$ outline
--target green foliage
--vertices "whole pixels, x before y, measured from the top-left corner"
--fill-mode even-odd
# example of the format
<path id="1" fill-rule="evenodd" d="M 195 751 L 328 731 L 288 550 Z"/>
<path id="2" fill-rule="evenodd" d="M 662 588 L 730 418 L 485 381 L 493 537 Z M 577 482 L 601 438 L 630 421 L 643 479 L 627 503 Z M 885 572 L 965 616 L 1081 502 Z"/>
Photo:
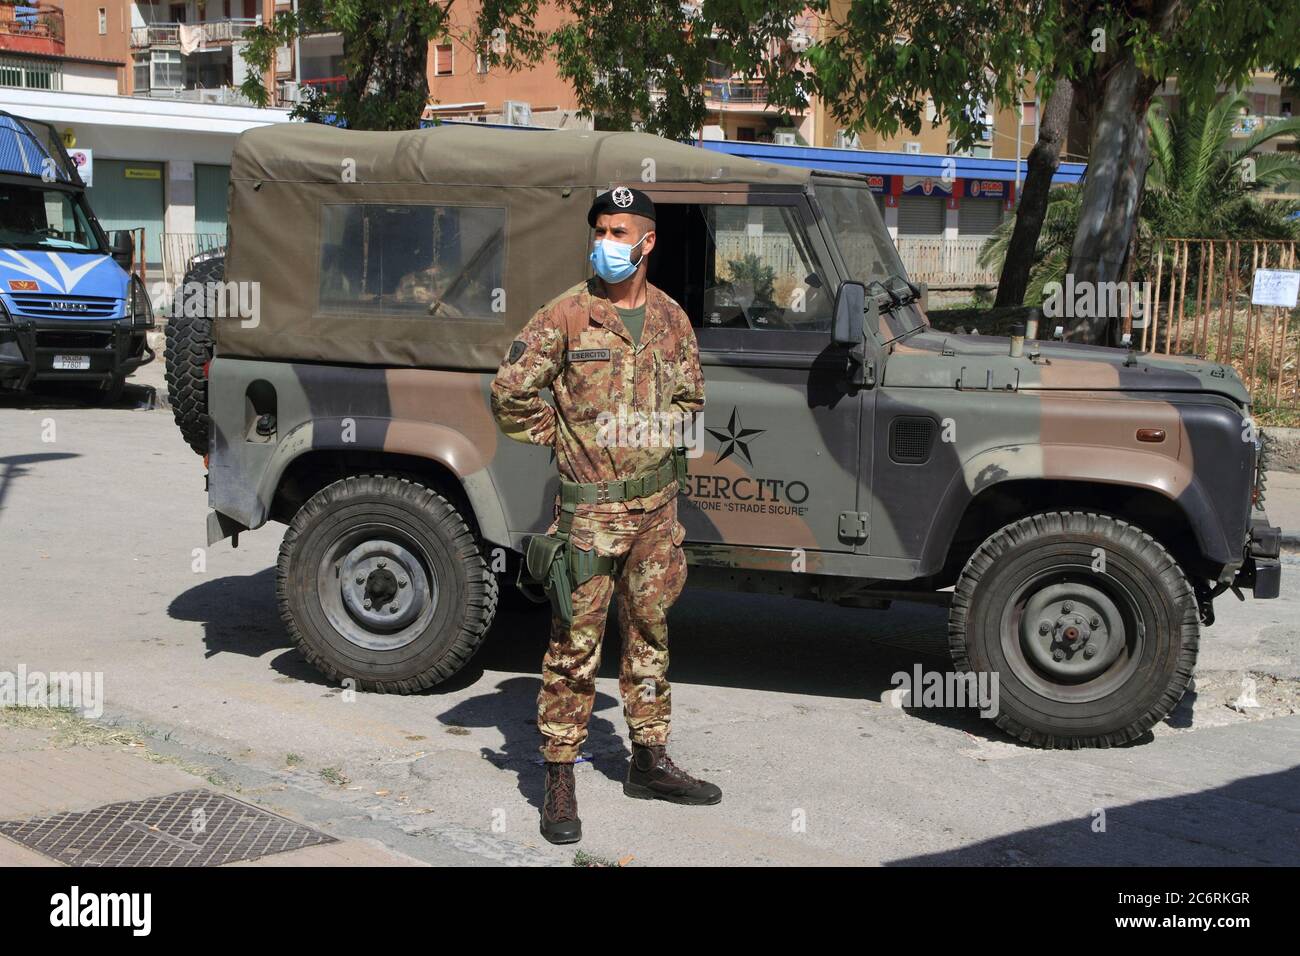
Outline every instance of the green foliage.
<path id="1" fill-rule="evenodd" d="M 1232 142 L 1232 129 L 1247 103 L 1241 95 L 1225 95 L 1207 109 L 1190 108 L 1183 100 L 1176 115 L 1170 118 L 1162 100 L 1153 104 L 1147 116 L 1152 155 L 1142 213 L 1156 234 L 1170 237 L 1256 239 L 1289 239 L 1298 235 L 1293 221 L 1287 218 L 1295 207 L 1285 202 L 1260 203 L 1251 195 L 1262 188 L 1300 182 L 1300 157 L 1293 153 L 1253 153 L 1262 145 L 1276 138 L 1300 136 L 1300 119 L 1287 120 L 1264 127 L 1237 145 Z"/>
<path id="2" fill-rule="evenodd" d="M 1082 188 L 1074 186 L 1055 187 L 1050 191 L 1042 228 L 1039 233 L 1024 301 L 1024 305 L 1041 305 L 1043 300 L 1043 287 L 1050 282 L 1063 282 L 1082 205 Z M 982 247 L 978 261 L 982 267 L 1000 271 L 1014 227 L 1015 216 L 1002 222 Z"/>
<path id="3" fill-rule="evenodd" d="M 245 60 L 253 67 L 240 91 L 257 105 L 266 106 L 271 98 L 262 76 L 274 61 L 277 48 L 292 43 L 296 37 L 315 32 L 341 31 L 344 43 L 343 70 L 347 79 L 342 91 L 311 91 L 304 102 L 294 108 L 292 116 L 320 123 L 331 117 L 352 129 L 390 130 L 416 128 L 428 101 L 427 65 L 429 44 L 448 37 L 450 5 L 435 4 L 425 0 L 302 0 L 297 11 L 279 11 L 271 22 L 246 31 Z"/>
<path id="4" fill-rule="evenodd" d="M 737 260 L 730 260 L 726 263 L 729 274 L 728 283 L 733 287 L 742 285 L 753 289 L 753 302 L 768 303 L 775 303 L 775 270 L 756 254 L 750 253 Z"/>

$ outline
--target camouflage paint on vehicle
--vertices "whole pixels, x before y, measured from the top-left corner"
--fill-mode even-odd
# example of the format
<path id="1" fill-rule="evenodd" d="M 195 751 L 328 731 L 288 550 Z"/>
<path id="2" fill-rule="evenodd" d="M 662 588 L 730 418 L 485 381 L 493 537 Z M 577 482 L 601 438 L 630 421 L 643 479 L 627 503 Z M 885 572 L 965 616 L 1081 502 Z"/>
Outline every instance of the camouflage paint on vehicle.
<path id="1" fill-rule="evenodd" d="M 1131 366 L 1121 351 L 1058 343 L 1030 343 L 1040 358 L 1007 356 L 1007 340 L 924 331 L 892 346 L 881 385 L 819 405 L 811 401 L 831 369 L 737 368 L 726 355 L 702 354 L 706 386 L 714 397 L 705 412 L 706 451 L 694 461 L 681 515 L 694 561 L 788 572 L 798 548 L 806 572 L 908 581 L 940 571 L 958 523 L 975 498 L 1003 483 L 1047 479 L 1150 490 L 1177 505 L 1196 534 L 1202 558 L 1227 575 L 1240 563 L 1248 518 L 1255 449 L 1243 436 L 1245 395 L 1232 372 L 1206 363 L 1141 356 Z M 491 414 L 490 374 L 216 359 L 209 388 L 215 426 L 210 479 L 212 507 L 250 529 L 265 523 L 288 468 L 305 455 L 376 453 L 410 456 L 435 462 L 462 484 L 485 541 L 511 548 L 549 524 L 556 485 L 550 451 L 504 440 Z M 890 430 L 899 420 L 933 422 L 924 462 L 900 464 L 890 456 Z M 256 432 L 258 393 L 274 394 L 277 434 L 270 440 Z M 837 518 L 842 511 L 863 512 L 870 522 L 865 541 L 841 536 Z M 1166 437 L 1158 443 L 1138 441 L 1138 429 L 1159 429 Z M 730 388 L 753 399 L 741 404 L 718 398 Z"/>

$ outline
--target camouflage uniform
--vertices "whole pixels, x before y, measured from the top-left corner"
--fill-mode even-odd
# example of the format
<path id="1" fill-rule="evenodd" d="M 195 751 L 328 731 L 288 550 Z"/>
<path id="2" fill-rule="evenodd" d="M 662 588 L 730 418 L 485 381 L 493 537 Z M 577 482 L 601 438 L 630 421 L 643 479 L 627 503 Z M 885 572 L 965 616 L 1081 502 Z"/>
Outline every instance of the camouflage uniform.
<path id="1" fill-rule="evenodd" d="M 507 437 L 553 447 L 562 478 L 587 483 L 635 477 L 658 468 L 671 453 L 671 445 L 616 442 L 602 413 L 632 421 L 646 413 L 691 415 L 704 407 L 704 390 L 695 337 L 685 313 L 671 298 L 647 283 L 646 314 L 640 343 L 636 345 L 608 300 L 602 281 L 593 277 L 541 308 L 518 335 L 492 383 L 492 408 Z M 545 739 L 541 751 L 547 762 L 575 761 L 592 709 L 604 627 L 611 598 L 617 593 L 622 646 L 620 685 L 632 741 L 649 745 L 666 743 L 670 713 L 666 613 L 683 588 L 687 571 L 681 546 L 685 531 L 678 520 L 675 482 L 649 495 L 624 501 L 578 505 L 570 539 L 574 547 L 622 558 L 616 576 L 598 575 L 573 590 L 573 625 L 554 617 L 538 703 L 538 726 Z M 556 401 L 553 408 L 539 393 L 549 386 Z"/>

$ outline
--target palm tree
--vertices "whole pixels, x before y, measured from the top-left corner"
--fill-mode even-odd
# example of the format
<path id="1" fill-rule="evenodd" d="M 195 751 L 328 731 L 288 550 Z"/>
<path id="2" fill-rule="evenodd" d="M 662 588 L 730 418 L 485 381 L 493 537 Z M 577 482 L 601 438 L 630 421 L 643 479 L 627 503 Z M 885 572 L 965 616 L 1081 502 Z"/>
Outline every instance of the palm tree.
<path id="1" fill-rule="evenodd" d="M 1153 238 L 1300 239 L 1300 221 L 1294 217 L 1300 204 L 1289 200 L 1261 201 L 1253 195 L 1261 188 L 1300 182 L 1300 153 L 1254 153 L 1262 145 L 1278 137 L 1300 135 L 1300 117 L 1265 126 L 1236 146 L 1231 145 L 1233 126 L 1247 104 L 1242 94 L 1229 93 L 1207 108 L 1189 108 L 1185 100 L 1171 118 L 1163 101 L 1155 101 L 1147 113 L 1151 158 L 1140 208 L 1133 279 L 1143 278 Z M 1041 304 L 1044 283 L 1063 280 L 1080 207 L 1081 189 L 1061 186 L 1052 191 L 1042 233 L 1038 242 L 1025 304 Z M 981 250 L 980 265 L 1000 268 L 1014 223 L 1014 217 L 1000 225 Z"/>
<path id="2" fill-rule="evenodd" d="M 1246 100 L 1239 94 L 1227 94 L 1206 110 L 1191 111 L 1184 102 L 1172 119 L 1162 100 L 1153 103 L 1147 115 L 1152 163 L 1147 173 L 1143 215 L 1157 225 L 1159 235 L 1183 238 L 1294 238 L 1297 232 L 1289 217 L 1295 207 L 1286 203 L 1260 203 L 1251 194 L 1261 188 L 1300 182 L 1300 154 L 1278 152 L 1254 153 L 1260 146 L 1278 137 L 1300 135 L 1300 119 L 1290 119 L 1262 127 L 1238 146 L 1229 146 L 1236 119 L 1246 110 Z"/>

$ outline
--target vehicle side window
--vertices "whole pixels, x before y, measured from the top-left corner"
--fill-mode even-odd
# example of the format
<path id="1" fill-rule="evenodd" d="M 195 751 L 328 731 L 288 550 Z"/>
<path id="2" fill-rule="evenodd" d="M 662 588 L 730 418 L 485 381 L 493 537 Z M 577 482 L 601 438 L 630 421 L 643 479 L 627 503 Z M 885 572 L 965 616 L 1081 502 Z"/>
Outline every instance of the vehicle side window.
<path id="1" fill-rule="evenodd" d="M 501 319 L 504 282 L 506 213 L 504 208 L 413 204 L 324 204 L 322 212 L 319 276 L 320 313 L 372 314 L 453 319 Z"/>
<path id="2" fill-rule="evenodd" d="M 829 332 L 832 322 L 832 305 L 822 292 L 823 284 L 795 206 L 759 205 L 715 205 L 702 208 L 710 241 L 706 255 L 702 327 L 745 328 L 761 331 Z"/>
<path id="3" fill-rule="evenodd" d="M 824 284 L 795 205 L 732 205 L 663 202 L 657 205 L 657 244 L 650 263 L 649 281 L 680 302 L 696 328 L 767 331 L 829 332 L 832 321 L 832 305 L 823 292 Z"/>

